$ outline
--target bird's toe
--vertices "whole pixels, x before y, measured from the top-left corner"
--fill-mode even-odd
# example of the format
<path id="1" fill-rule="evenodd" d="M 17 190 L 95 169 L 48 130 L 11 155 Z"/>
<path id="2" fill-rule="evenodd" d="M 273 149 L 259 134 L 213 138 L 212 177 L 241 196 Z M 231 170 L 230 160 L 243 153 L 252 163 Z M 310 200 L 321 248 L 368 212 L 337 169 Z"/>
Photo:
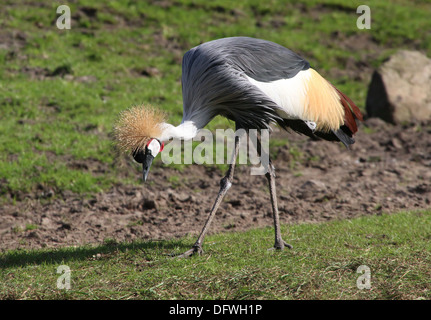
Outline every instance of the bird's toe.
<path id="1" fill-rule="evenodd" d="M 176 258 L 187 258 L 197 254 L 198 255 L 202 255 L 203 253 L 202 247 L 200 246 L 194 246 L 189 250 L 187 251 L 182 254 L 176 256 Z"/>
<path id="2" fill-rule="evenodd" d="M 293 247 L 293 246 L 287 243 L 283 240 L 279 241 L 276 241 L 273 247 L 268 249 L 268 251 L 275 250 L 282 250 L 287 247 L 288 249 L 292 249 Z"/>

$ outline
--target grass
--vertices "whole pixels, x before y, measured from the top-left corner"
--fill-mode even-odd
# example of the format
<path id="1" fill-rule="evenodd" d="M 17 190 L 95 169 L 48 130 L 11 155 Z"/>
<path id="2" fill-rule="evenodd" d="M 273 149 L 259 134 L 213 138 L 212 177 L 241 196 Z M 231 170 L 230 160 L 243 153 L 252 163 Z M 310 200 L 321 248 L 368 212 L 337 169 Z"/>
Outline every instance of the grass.
<path id="1" fill-rule="evenodd" d="M 112 127 L 120 111 L 133 105 L 144 103 L 156 105 L 167 112 L 170 122 L 178 124 L 182 116 L 181 77 L 181 57 L 188 49 L 202 42 L 222 37 L 243 35 L 267 39 L 281 44 L 301 54 L 323 75 L 353 99 L 363 111 L 369 79 L 345 71 L 350 67 L 365 62 L 376 68 L 397 48 L 418 49 L 431 56 L 431 39 L 430 2 L 421 0 L 367 1 L 315 0 L 293 1 L 223 0 L 139 1 L 113 0 L 101 2 L 82 0 L 69 3 L 73 17 L 71 30 L 60 30 L 55 27 L 57 3 L 22 0 L 2 1 L 0 16 L 0 203 L 14 203 L 39 190 L 55 196 L 67 191 L 82 195 L 89 195 L 109 189 L 114 184 L 132 184 L 140 182 L 130 158 L 117 156 L 111 137 Z M 430 299 L 430 224 L 431 211 L 421 211 L 369 217 L 328 223 L 283 226 L 283 234 L 295 249 L 272 253 L 266 250 L 273 243 L 273 230 L 269 228 L 208 236 L 205 246 L 206 255 L 185 260 L 170 259 L 167 255 L 187 250 L 195 239 L 120 243 L 108 238 L 103 245 L 37 250 L 16 250 L 0 254 L 0 299 Z M 356 25 L 356 7 L 365 4 L 371 7 L 372 25 L 370 30 L 357 30 Z M 71 268 L 71 290 L 57 289 L 57 269 L 62 264 Z M 371 289 L 358 290 L 356 282 L 360 275 L 356 271 L 363 264 L 371 269 Z M 218 116 L 207 127 L 211 129 L 233 127 L 231 123 Z M 296 149 L 290 149 L 292 165 L 307 156 Z M 272 156 L 276 148 L 286 144 L 287 139 L 271 140 Z M 371 47 L 349 47 L 364 39 L 370 42 Z M 175 186 L 181 187 L 181 179 L 173 174 L 169 181 Z M 38 226 L 29 224 L 13 232 L 32 231 Z M 159 157 L 153 166 L 163 166 Z M 175 165 L 179 175 L 184 165 Z M 38 201 L 51 201 L 49 196 Z M 217 169 L 226 170 L 225 164 Z"/>
<path id="2" fill-rule="evenodd" d="M 202 42 L 226 36 L 246 35 L 275 41 L 300 53 L 318 70 L 352 98 L 363 110 L 368 79 L 346 76 L 331 77 L 331 69 L 345 70 L 348 61 L 355 63 L 365 60 L 376 67 L 396 48 L 408 48 L 413 46 L 431 55 L 429 2 L 401 0 L 389 2 L 365 1 L 308 0 L 299 5 L 294 1 L 276 1 L 264 2 L 255 0 L 227 1 L 181 1 L 145 2 L 114 0 L 106 2 L 78 1 L 69 4 L 73 18 L 70 30 L 59 30 L 55 26 L 57 4 L 16 0 L 4 2 L 0 15 L 3 43 L 0 49 L 0 195 L 3 199 L 20 198 L 20 194 L 32 192 L 39 187 L 53 189 L 56 195 L 68 190 L 82 195 L 105 190 L 114 183 L 136 183 L 136 175 L 129 173 L 131 166 L 120 175 L 116 165 L 118 159 L 110 137 L 113 124 L 120 111 L 135 104 L 150 103 L 166 110 L 172 123 L 180 123 L 182 114 L 181 79 L 181 57 L 188 49 Z M 372 15 L 371 30 L 357 30 L 356 25 L 356 7 L 361 4 L 370 5 Z M 360 36 L 365 32 L 380 49 L 370 53 L 368 48 L 349 49 L 343 39 Z M 72 163 L 89 160 L 97 162 L 106 168 L 104 174 L 99 175 L 91 169 L 76 168 Z M 207 127 L 212 130 L 232 126 L 219 116 Z"/>
<path id="3" fill-rule="evenodd" d="M 0 255 L 0 299 L 212 299 L 267 300 L 292 299 L 431 299 L 431 272 L 429 268 L 431 261 L 431 210 L 363 217 L 349 220 L 315 224 L 303 224 L 283 227 L 282 232 L 286 240 L 294 245 L 294 249 L 278 252 L 266 250 L 273 244 L 273 228 L 254 229 L 243 233 L 227 233 L 208 236 L 204 246 L 205 254 L 187 259 L 173 259 L 168 256 L 172 253 L 180 253 L 188 249 L 195 240 L 190 237 L 178 240 L 119 243 L 107 240 L 102 246 L 87 246 L 53 249 L 9 251 Z M 57 268 L 61 265 L 67 265 L 71 271 L 71 290 L 57 289 Z M 370 270 L 370 289 L 359 289 L 357 285 L 358 278 L 363 274 L 357 272 L 360 266 L 367 266 Z"/>

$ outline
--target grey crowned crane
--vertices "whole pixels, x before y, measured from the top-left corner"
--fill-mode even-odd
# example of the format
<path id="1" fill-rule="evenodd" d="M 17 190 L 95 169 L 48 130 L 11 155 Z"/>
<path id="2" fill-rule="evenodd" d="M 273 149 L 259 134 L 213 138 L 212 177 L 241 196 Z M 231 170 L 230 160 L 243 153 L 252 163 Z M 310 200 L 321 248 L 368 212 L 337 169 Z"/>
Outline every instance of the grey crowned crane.
<path id="1" fill-rule="evenodd" d="M 152 161 L 163 148 L 164 142 L 174 139 L 193 139 L 216 115 L 221 115 L 235 122 L 236 129 L 258 129 L 270 129 L 271 124 L 277 124 L 284 129 L 290 129 L 313 138 L 342 142 L 347 148 L 354 143 L 353 135 L 357 130 L 356 119 L 362 120 L 362 114 L 356 105 L 344 94 L 310 67 L 309 62 L 287 48 L 269 41 L 246 37 L 231 37 L 206 42 L 191 49 L 183 57 L 182 70 L 183 118 L 181 124 L 177 126 L 166 123 L 160 110 L 144 106 L 134 107 L 122 112 L 114 129 L 117 142 L 120 148 L 131 153 L 136 161 L 143 164 L 143 180 L 147 179 Z M 226 175 L 220 180 L 220 189 L 206 222 L 197 240 L 190 250 L 178 257 L 186 257 L 196 253 L 201 254 L 204 238 L 222 200 L 232 183 L 236 159 L 238 154 L 240 137 L 236 136 L 232 161 Z M 269 159 L 266 175 L 269 185 L 275 232 L 275 249 L 283 249 L 291 246 L 282 239 L 278 212 L 274 168 Z"/>

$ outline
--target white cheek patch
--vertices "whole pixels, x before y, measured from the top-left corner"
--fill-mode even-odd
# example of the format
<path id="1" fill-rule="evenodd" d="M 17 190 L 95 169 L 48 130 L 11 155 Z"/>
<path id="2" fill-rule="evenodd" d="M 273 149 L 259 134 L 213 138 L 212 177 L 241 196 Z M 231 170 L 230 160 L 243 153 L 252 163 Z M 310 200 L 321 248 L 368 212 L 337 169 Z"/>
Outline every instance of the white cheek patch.
<path id="1" fill-rule="evenodd" d="M 157 157 L 155 156 L 160 152 L 161 146 L 158 140 L 153 138 L 147 146 L 147 150 L 148 149 L 150 150 L 153 157 Z"/>

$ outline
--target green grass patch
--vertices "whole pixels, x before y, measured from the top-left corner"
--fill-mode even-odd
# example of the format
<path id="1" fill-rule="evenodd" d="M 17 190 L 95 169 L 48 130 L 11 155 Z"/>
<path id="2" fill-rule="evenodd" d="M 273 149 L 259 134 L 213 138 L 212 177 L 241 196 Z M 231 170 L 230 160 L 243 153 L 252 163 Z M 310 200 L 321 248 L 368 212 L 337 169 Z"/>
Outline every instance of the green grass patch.
<path id="1" fill-rule="evenodd" d="M 120 183 L 117 173 L 114 169 L 99 176 L 91 170 L 69 170 L 67 163 L 79 160 L 95 160 L 112 168 L 117 161 L 110 136 L 115 119 L 121 110 L 140 103 L 150 103 L 166 110 L 172 123 L 178 124 L 182 118 L 181 75 L 181 57 L 188 49 L 202 42 L 222 37 L 244 35 L 272 40 L 304 55 L 316 69 L 327 77 L 334 68 L 344 71 L 349 59 L 355 63 L 367 58 L 372 66 L 377 66 L 396 48 L 414 47 L 431 55 L 430 18 L 431 4 L 427 2 L 402 0 L 384 2 L 375 0 L 365 1 L 308 0 L 298 5 L 296 1 L 192 1 L 134 2 L 119 0 L 106 2 L 78 1 L 69 4 L 73 18 L 70 30 L 58 30 L 55 25 L 57 4 L 44 4 L 34 1 L 17 0 L 4 2 L 0 14 L 2 25 L 0 55 L 0 196 L 35 190 L 42 183 L 61 191 L 70 190 L 79 193 L 92 193 L 105 189 L 113 183 Z M 365 78 L 342 76 L 330 80 L 353 99 L 363 110 L 368 84 Z M 362 4 L 370 5 L 372 17 L 372 30 L 357 30 L 356 25 L 356 7 Z M 364 32 L 376 44 L 371 53 L 369 47 L 349 49 L 349 36 L 354 43 Z M 219 117 L 209 125 L 209 129 L 232 127 L 231 123 Z"/>
<path id="2" fill-rule="evenodd" d="M 208 236 L 204 245 L 205 254 L 187 259 L 172 259 L 169 255 L 173 253 L 178 254 L 190 248 L 195 239 L 190 237 L 178 240 L 162 241 L 140 241 L 125 243 L 107 240 L 104 245 L 40 250 L 15 250 L 0 254 L 0 299 L 259 299 L 431 299 L 431 272 L 429 268 L 431 261 L 431 211 L 423 211 L 374 216 L 326 223 L 283 226 L 282 230 L 285 240 L 293 245 L 295 249 L 282 251 L 267 251 L 273 245 L 274 237 L 272 228 L 255 229 L 242 233 L 232 232 Z M 67 265 L 71 271 L 71 290 L 57 289 L 57 268 L 61 265 Z M 367 266 L 370 271 L 370 289 L 359 289 L 357 285 L 358 278 L 363 274 L 357 272 L 360 266 Z"/>

